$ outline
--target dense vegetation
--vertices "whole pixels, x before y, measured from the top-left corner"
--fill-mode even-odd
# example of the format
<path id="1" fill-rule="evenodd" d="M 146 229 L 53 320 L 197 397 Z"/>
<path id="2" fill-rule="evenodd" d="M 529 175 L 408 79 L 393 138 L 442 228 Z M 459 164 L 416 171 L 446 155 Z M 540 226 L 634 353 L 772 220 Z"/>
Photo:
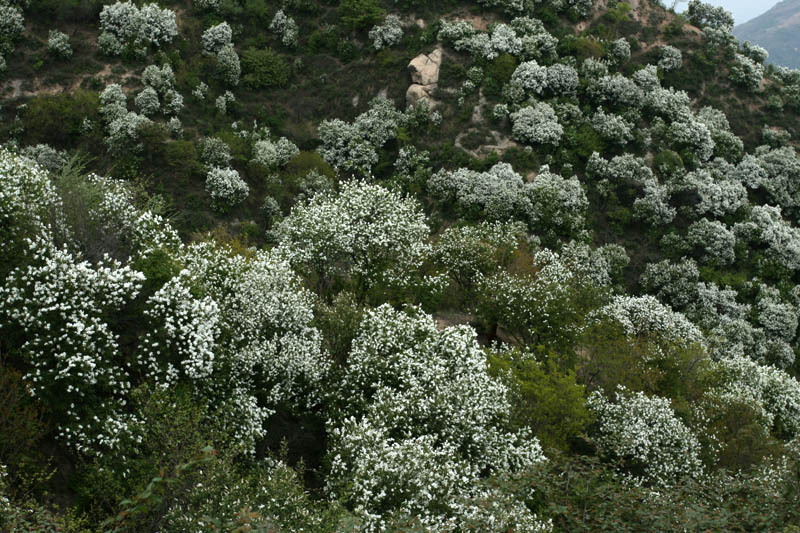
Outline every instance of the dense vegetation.
<path id="1" fill-rule="evenodd" d="M 3 114 L 0 163 L 0 531 L 515 531 L 798 531 L 800 482 L 800 164 L 794 142 L 800 132 L 800 71 L 765 65 L 766 51 L 733 38 L 731 14 L 693 0 L 684 17 L 649 2 L 479 0 L 475 3 L 360 0 L 177 0 L 154 3 L 89 0 L 0 0 Z"/>

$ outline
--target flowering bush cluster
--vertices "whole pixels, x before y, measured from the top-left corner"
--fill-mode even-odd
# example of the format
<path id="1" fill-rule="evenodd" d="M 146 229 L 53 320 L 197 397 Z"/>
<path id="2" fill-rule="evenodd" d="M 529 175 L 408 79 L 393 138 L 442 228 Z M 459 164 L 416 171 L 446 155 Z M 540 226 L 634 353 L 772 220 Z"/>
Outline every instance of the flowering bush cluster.
<path id="1" fill-rule="evenodd" d="M 475 495 L 475 481 L 485 472 L 507 472 L 533 465 L 544 459 L 537 440 L 524 432 L 514 433 L 506 429 L 509 407 L 506 388 L 487 374 L 485 359 L 472 330 L 466 327 L 455 327 L 438 332 L 431 318 L 412 309 L 406 314 L 383 305 L 367 314 L 354 341 L 344 376 L 336 388 L 335 398 L 340 404 L 327 424 L 331 427 L 331 480 L 327 487 L 329 491 L 351 503 L 357 516 L 362 517 L 368 531 L 382 531 L 389 519 L 414 516 L 427 530 L 448 531 L 458 527 L 467 516 L 462 500 Z M 524 524 L 534 518 L 523 506 L 517 520 Z"/>
<path id="2" fill-rule="evenodd" d="M 60 151 L 45 144 L 25 147 L 20 153 L 24 156 L 32 160 L 45 170 L 56 173 L 62 169 L 67 163 L 69 158 L 65 151 Z"/>
<path id="3" fill-rule="evenodd" d="M 48 51 L 61 58 L 68 58 L 72 56 L 73 52 L 69 42 L 69 38 L 65 33 L 58 30 L 50 30 L 47 43 Z"/>
<path id="4" fill-rule="evenodd" d="M 690 22 L 694 25 L 701 28 L 717 28 L 725 31 L 729 33 L 733 30 L 734 24 L 734 19 L 731 13 L 722 7 L 717 7 L 704 3 L 699 0 L 690 0 L 687 11 L 687 16 Z"/>
<path id="5" fill-rule="evenodd" d="M 630 43 L 624 38 L 620 38 L 610 42 L 607 46 L 607 56 L 610 61 L 615 64 L 620 64 L 630 59 L 631 51 Z"/>
<path id="6" fill-rule="evenodd" d="M 399 44 L 402 39 L 403 33 L 401 19 L 397 15 L 389 14 L 386 18 L 383 24 L 374 26 L 370 31 L 368 35 L 375 49 L 380 50 L 386 47 L 390 47 Z"/>
<path id="7" fill-rule="evenodd" d="M 249 193 L 249 187 L 236 170 L 229 168 L 212 167 L 208 172 L 206 180 L 206 190 L 210 195 L 216 209 L 223 211 L 229 209 L 245 200 Z"/>
<path id="8" fill-rule="evenodd" d="M 596 440 L 604 453 L 622 460 L 626 463 L 626 473 L 635 482 L 645 482 L 657 485 L 668 485 L 683 475 L 700 476 L 703 472 L 703 466 L 700 459 L 701 447 L 697 437 L 675 414 L 668 399 L 648 396 L 641 392 L 631 393 L 623 387 L 617 391 L 613 403 L 597 392 L 588 398 L 589 405 L 599 418 Z"/>
<path id="9" fill-rule="evenodd" d="M 512 134 L 515 140 L 531 144 L 550 144 L 557 145 L 561 139 L 564 131 L 553 108 L 548 103 L 538 102 L 534 104 L 524 107 L 510 115 L 512 123 Z"/>
<path id="10" fill-rule="evenodd" d="M 606 114 L 601 107 L 591 118 L 592 127 L 606 140 L 612 143 L 622 145 L 626 144 L 633 139 L 633 133 L 634 125 L 629 122 L 622 116 L 610 113 Z"/>
<path id="11" fill-rule="evenodd" d="M 202 141 L 200 157 L 204 164 L 210 167 L 228 167 L 232 158 L 229 146 L 221 139 L 214 137 L 209 137 Z"/>
<path id="12" fill-rule="evenodd" d="M 157 48 L 172 41 L 178 35 L 175 13 L 168 9 L 162 9 L 156 4 L 147 4 L 139 7 L 131 1 L 119 2 L 104 6 L 100 16 L 100 35 L 98 39 L 98 43 L 103 52 L 110 55 L 120 55 L 126 50 L 130 50 L 141 56 L 146 55 L 148 47 L 152 45 Z"/>
<path id="13" fill-rule="evenodd" d="M 323 286 L 341 276 L 352 277 L 358 290 L 363 291 L 380 282 L 395 282 L 409 275 L 427 253 L 426 239 L 429 233 L 424 214 L 415 200 L 403 197 L 380 186 L 351 181 L 344 184 L 337 196 L 333 197 L 323 194 L 316 195 L 307 204 L 296 206 L 288 216 L 275 227 L 274 234 L 287 250 L 293 263 L 305 271 L 314 274 Z M 398 277 L 392 281 L 391 276 Z"/>
<path id="14" fill-rule="evenodd" d="M 233 31 L 229 24 L 225 21 L 208 28 L 203 33 L 201 40 L 204 53 L 215 56 L 217 60 L 221 77 L 229 86 L 237 86 L 241 73 L 241 64 L 232 42 Z"/>
<path id="15" fill-rule="evenodd" d="M 274 142 L 268 139 L 257 141 L 253 147 L 253 160 L 271 169 L 273 169 L 285 166 L 291 159 L 300 152 L 296 145 L 284 137 L 282 137 Z"/>
<path id="16" fill-rule="evenodd" d="M 296 47 L 298 43 L 299 27 L 293 18 L 285 14 L 283 10 L 278 10 L 275 15 L 269 27 L 270 30 L 279 35 L 284 46 L 291 47 Z"/>
<path id="17" fill-rule="evenodd" d="M 11 53 L 14 49 L 14 44 L 22 35 L 25 29 L 25 23 L 22 9 L 16 6 L 3 2 L 0 6 L 0 72 L 6 71 L 6 63 L 5 56 Z"/>
<path id="18" fill-rule="evenodd" d="M 403 113 L 397 110 L 390 100 L 379 96 L 371 101 L 369 110 L 356 117 L 354 123 L 348 123 L 339 119 L 325 120 L 319 125 L 319 134 L 322 144 L 318 149 L 323 158 L 337 170 L 367 174 L 378 161 L 377 149 L 384 145 L 388 140 L 395 137 L 397 129 L 403 120 Z"/>
<path id="19" fill-rule="evenodd" d="M 760 84 L 764 74 L 764 67 L 747 56 L 737 53 L 734 57 L 734 62 L 731 66 L 730 71 L 730 79 L 735 83 L 751 91 L 757 90 Z"/>
<path id="20" fill-rule="evenodd" d="M 658 67 L 665 71 L 671 71 L 680 68 L 682 64 L 682 55 L 680 50 L 670 45 L 665 45 L 660 48 L 660 58 L 658 62 Z"/>
<path id="21" fill-rule="evenodd" d="M 479 32 L 469 22 L 462 20 L 450 21 L 442 20 L 438 36 L 439 40 L 451 43 L 457 51 L 466 51 L 477 57 L 492 60 L 502 53 L 506 53 L 526 59 L 550 59 L 556 57 L 557 39 L 548 33 L 541 21 L 527 17 L 519 17 L 512 20 L 510 25 L 500 23 L 493 26 L 490 33 Z"/>

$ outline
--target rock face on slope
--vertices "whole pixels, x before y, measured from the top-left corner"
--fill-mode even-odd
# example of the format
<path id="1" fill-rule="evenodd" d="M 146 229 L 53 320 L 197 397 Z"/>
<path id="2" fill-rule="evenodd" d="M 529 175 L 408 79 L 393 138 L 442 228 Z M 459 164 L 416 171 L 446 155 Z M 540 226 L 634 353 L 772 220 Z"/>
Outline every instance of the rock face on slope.
<path id="1" fill-rule="evenodd" d="M 777 4 L 764 14 L 734 28 L 733 33 L 741 41 L 747 40 L 766 48 L 770 55 L 767 62 L 793 68 L 800 68 L 800 0 L 784 0 Z"/>
<path id="2" fill-rule="evenodd" d="M 410 106 L 415 105 L 419 100 L 424 99 L 433 107 L 436 103 L 432 96 L 438 84 L 439 74 L 442 58 L 442 50 L 438 48 L 429 54 L 421 54 L 413 59 L 408 65 L 408 69 L 411 75 L 412 83 L 408 89 L 406 95 L 406 103 Z"/>

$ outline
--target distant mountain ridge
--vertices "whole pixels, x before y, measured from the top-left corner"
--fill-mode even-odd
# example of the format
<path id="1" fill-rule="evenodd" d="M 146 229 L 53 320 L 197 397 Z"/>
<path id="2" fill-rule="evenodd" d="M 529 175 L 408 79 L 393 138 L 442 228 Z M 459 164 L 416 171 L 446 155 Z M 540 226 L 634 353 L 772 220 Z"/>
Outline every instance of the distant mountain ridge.
<path id="1" fill-rule="evenodd" d="M 734 28 L 733 33 L 741 41 L 748 40 L 767 49 L 770 55 L 768 62 L 793 68 L 800 68 L 800 0 L 783 0 L 765 13 L 749 21 Z"/>

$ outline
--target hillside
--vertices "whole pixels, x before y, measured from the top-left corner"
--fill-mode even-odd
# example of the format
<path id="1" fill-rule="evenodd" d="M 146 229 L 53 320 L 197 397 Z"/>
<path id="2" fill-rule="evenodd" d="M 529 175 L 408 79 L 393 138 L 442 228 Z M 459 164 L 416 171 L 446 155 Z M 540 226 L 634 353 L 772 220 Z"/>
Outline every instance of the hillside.
<path id="1" fill-rule="evenodd" d="M 800 68 L 800 0 L 783 0 L 766 12 L 755 18 L 734 28 L 733 34 L 742 41 L 748 40 L 767 49 L 770 55 L 768 63 L 793 68 Z"/>
<path id="2" fill-rule="evenodd" d="M 165 0 L 0 0 L 0 531 L 242 532 L 247 531 L 329 532 L 794 531 L 800 527 L 800 288 L 800 71 L 767 65 L 763 47 L 737 41 L 730 12 L 693 0 L 684 16 L 649 0 L 444 0 Z"/>

